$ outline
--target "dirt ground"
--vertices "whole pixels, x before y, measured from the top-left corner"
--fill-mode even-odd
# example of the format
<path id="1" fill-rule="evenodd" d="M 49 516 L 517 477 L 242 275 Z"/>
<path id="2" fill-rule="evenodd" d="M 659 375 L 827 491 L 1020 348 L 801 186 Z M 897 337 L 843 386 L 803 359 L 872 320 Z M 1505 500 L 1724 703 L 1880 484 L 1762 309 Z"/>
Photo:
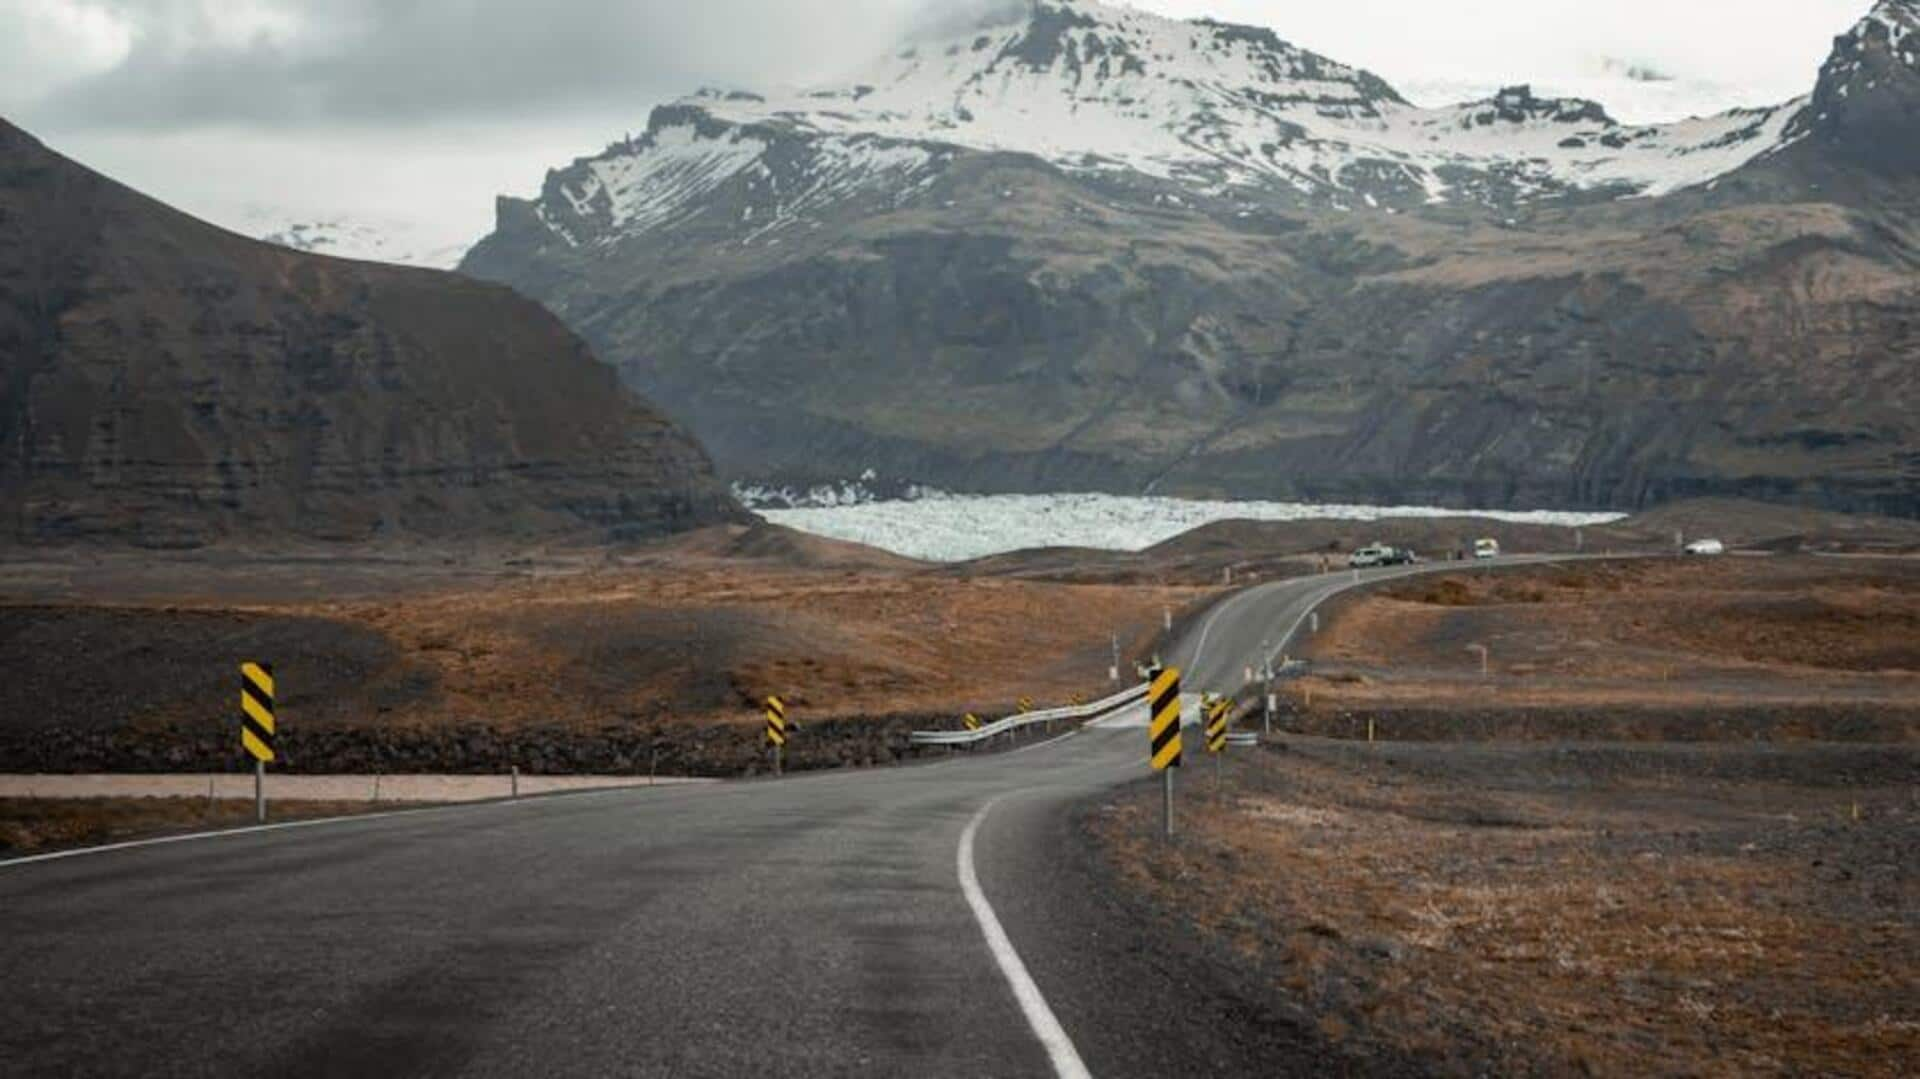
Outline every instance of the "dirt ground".
<path id="1" fill-rule="evenodd" d="M 196 831 L 253 824 L 255 810 L 251 801 L 209 801 L 204 798 L 112 798 L 86 799 L 0 798 L 0 857 L 19 856 L 73 847 L 98 845 L 159 834 Z M 367 801 L 278 801 L 271 807 L 271 819 L 278 821 L 319 818 L 395 809 L 392 804 Z"/>
<path id="2" fill-rule="evenodd" d="M 1309 717 L 1371 709 L 1704 708 L 1806 707 L 1920 712 L 1920 560 L 1782 556 L 1610 563 L 1489 574 L 1475 571 L 1416 579 L 1337 606 L 1323 630 L 1303 651 L 1315 664 L 1315 675 L 1290 688 L 1292 699 Z"/>
<path id="3" fill-rule="evenodd" d="M 1147 899 L 1174 932 L 1200 931 L 1225 967 L 1382 1070 L 1441 1074 L 1756 1075 L 1761 1074 L 1914 1075 L 1920 1058 L 1920 748 L 1883 746 L 1375 745 L 1295 739 L 1288 748 L 1236 755 L 1219 789 L 1206 769 L 1185 770 L 1178 843 L 1158 840 L 1158 789 L 1145 785 L 1105 801 L 1088 819 L 1120 886 Z"/>
<path id="4" fill-rule="evenodd" d="M 1209 593 L 1200 588 L 952 578 L 880 553 L 766 528 L 717 530 L 660 547 L 595 559 L 578 553 L 514 559 L 487 572 L 475 562 L 369 558 L 334 571 L 311 563 L 225 557 L 84 564 L 45 562 L 0 566 L 0 741 L 34 735 L 37 754 L 0 767 L 46 771 L 47 739 L 143 730 L 222 736 L 236 723 L 237 664 L 246 659 L 274 663 L 281 723 L 292 731 L 473 731 L 482 742 L 526 730 L 593 730 L 624 741 L 615 754 L 630 760 L 632 732 L 657 728 L 758 730 L 763 698 L 778 693 L 810 732 L 835 731 L 837 721 L 885 718 L 903 723 L 958 723 L 957 709 L 1008 715 L 1023 695 L 1042 707 L 1108 691 L 1113 634 L 1128 654 L 1150 645 L 1167 607 L 1177 611 Z M 197 749 L 194 760 L 94 752 L 95 767 L 178 770 L 212 766 Z M 723 754 L 689 752 L 662 763 L 720 775 L 740 764 Z M 397 763 L 432 769 L 464 769 L 457 747 Z M 758 751 L 747 736 L 739 747 L 749 760 Z M 352 771 L 360 762 L 341 758 L 332 767 Z M 572 767 L 550 752 L 550 767 Z"/>

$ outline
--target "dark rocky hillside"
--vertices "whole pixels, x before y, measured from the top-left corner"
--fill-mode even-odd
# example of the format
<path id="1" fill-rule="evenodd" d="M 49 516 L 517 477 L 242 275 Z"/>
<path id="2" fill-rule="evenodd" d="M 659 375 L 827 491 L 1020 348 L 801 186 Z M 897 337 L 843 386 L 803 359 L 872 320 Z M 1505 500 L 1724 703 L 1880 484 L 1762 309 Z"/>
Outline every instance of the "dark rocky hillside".
<path id="1" fill-rule="evenodd" d="M 18 129 L 0 121 L 0 542 L 39 543 L 91 539 L 175 547 L 228 539 L 366 540 L 404 537 L 651 534 L 680 530 L 740 515 L 699 445 L 640 399 L 548 312 L 504 288 L 449 274 L 324 258 L 251 241 L 192 219 L 67 160 Z"/>

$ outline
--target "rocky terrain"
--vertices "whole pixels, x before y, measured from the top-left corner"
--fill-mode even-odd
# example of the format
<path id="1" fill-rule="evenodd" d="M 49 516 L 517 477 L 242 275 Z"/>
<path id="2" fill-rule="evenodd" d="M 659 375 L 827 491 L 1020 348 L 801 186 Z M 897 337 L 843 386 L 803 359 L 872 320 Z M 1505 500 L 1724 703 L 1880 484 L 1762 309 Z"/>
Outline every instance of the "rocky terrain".
<path id="1" fill-rule="evenodd" d="M 743 516 L 697 443 L 630 391 L 549 313 L 502 288 L 449 274 L 318 257 L 249 240 L 189 218 L 62 157 L 0 120 L 0 544 L 38 544 L 91 540 L 186 548 L 218 541 L 354 541 L 569 534 L 600 540 L 677 531 Z"/>
<path id="2" fill-rule="evenodd" d="M 1637 738 L 1671 740 L 1913 742 L 1920 739 L 1920 566 L 1911 558 L 1774 556 L 1600 563 L 1494 573 L 1475 571 L 1426 577 L 1337 602 L 1319 632 L 1297 649 L 1314 664 L 1312 675 L 1285 688 L 1282 726 L 1307 733 L 1388 740 L 1524 740 Z"/>
<path id="3" fill-rule="evenodd" d="M 1224 784 L 1190 768 L 1179 841 L 1159 840 L 1158 790 L 1146 784 L 1096 803 L 1087 825 L 1107 864 L 1107 881 L 1146 910 L 1158 930 L 1144 941 L 1198 938 L 1235 989 L 1238 1022 L 1310 1028 L 1354 1057 L 1353 1073 L 1425 1075 L 1907 1075 L 1920 1045 L 1914 971 L 1920 959 L 1915 843 L 1920 840 L 1920 752 L 1909 746 L 1705 744 L 1387 745 L 1299 739 L 1229 755 Z"/>
<path id="4" fill-rule="evenodd" d="M 1169 20 L 1080 0 L 1038 0 L 911 43 L 853 83 L 791 94 L 709 91 L 656 111 L 646 133 L 551 173 L 538 200 L 501 200 L 498 227 L 462 263 L 466 273 L 508 283 L 549 305 L 638 387 L 691 425 L 730 476 L 799 484 L 847 479 L 866 468 L 955 490 L 1097 490 L 1492 506 L 1637 508 L 1693 494 L 1743 495 L 1912 516 L 1918 512 L 1920 261 L 1920 4 L 1885 0 L 1836 44 L 1809 97 L 1772 109 L 1645 129 L 1617 124 L 1594 102 L 1539 99 L 1521 87 L 1453 109 L 1417 110 L 1378 77 L 1291 46 L 1265 30 Z"/>
<path id="5" fill-rule="evenodd" d="M 371 560 L 337 569 L 314 560 L 256 558 L 219 549 L 156 557 L 0 564 L 0 773 L 228 771 L 243 765 L 233 731 L 235 665 L 248 656 L 276 664 L 282 770 L 301 773 L 503 772 L 512 764 L 531 774 L 676 774 L 731 777 L 765 769 L 762 700 L 779 693 L 802 728 L 789 747 L 788 767 L 803 769 L 879 765 L 909 756 L 910 730 L 954 727 L 965 710 L 996 717 L 1014 713 L 1019 696 L 1054 705 L 1106 691 L 1116 637 L 1129 665 L 1161 632 L 1163 616 L 1212 595 L 1194 587 L 953 579 L 893 556 L 762 526 L 721 526 L 634 547 L 617 555 L 574 549 L 481 557 Z M 110 676 L 73 682 L 73 655 L 82 654 Z"/>

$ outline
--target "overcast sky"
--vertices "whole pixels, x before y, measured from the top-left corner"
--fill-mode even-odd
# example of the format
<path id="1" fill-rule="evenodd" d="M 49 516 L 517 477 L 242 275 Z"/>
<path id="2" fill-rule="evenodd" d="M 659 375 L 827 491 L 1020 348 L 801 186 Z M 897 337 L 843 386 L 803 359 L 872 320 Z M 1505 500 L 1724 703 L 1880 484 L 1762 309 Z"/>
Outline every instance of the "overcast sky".
<path id="1" fill-rule="evenodd" d="M 71 156 L 192 212 L 243 228 L 248 206 L 421 224 L 429 236 L 473 239 L 490 225 L 493 194 L 535 191 L 545 170 L 643 126 L 651 106 L 705 84 L 768 85 L 827 80 L 859 64 L 929 18 L 949 18 L 961 0 L 198 0 L 0 0 L 0 112 Z M 1547 91 L 1597 97 L 1623 120 L 1652 122 L 1697 110 L 1776 103 L 1808 90 L 1832 40 L 1870 7 L 1868 0 L 1135 0 L 1134 6 L 1183 17 L 1201 15 L 1270 26 L 1290 41 L 1381 74 L 1424 105 L 1526 80 Z M 1658 71 L 1663 81 L 1629 79 L 1631 66 Z"/>

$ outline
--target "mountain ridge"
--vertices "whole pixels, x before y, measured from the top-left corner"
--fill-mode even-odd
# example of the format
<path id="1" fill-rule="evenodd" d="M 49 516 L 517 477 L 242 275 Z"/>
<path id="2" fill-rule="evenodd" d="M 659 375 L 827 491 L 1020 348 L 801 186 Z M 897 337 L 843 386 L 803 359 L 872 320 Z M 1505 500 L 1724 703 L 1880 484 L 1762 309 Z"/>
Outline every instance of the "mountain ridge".
<path id="1" fill-rule="evenodd" d="M 550 314 L 501 287 L 440 272 L 326 258 L 268 245 L 203 223 L 69 160 L 0 119 L 0 522 L 5 542 L 30 544 L 93 540 L 170 547 L 238 540 L 307 540 L 659 533 L 740 517 L 701 448 L 632 393 Z"/>
<path id="2" fill-rule="evenodd" d="M 1100 490 L 1630 509 L 1685 494 L 1737 494 L 1920 513 L 1913 448 L 1914 250 L 1920 193 L 1899 156 L 1920 131 L 1908 110 L 1910 0 L 1885 0 L 1839 41 L 1812 94 L 1777 107 L 1652 128 L 1623 128 L 1592 103 L 1538 98 L 1518 86 L 1482 102 L 1422 111 L 1356 69 L 1288 48 L 1278 35 L 1163 19 L 1080 1 L 1041 0 L 1049 19 L 905 47 L 876 66 L 897 76 L 787 97 L 715 90 L 655 111 L 646 134 L 551 173 L 538 200 L 501 200 L 500 225 L 462 264 L 541 299 L 701 434 L 731 476 L 791 483 L 830 482 L 865 469 L 956 490 Z M 1028 122 L 1064 102 L 1207 123 L 1158 130 L 1146 171 L 1085 150 L 1134 128 Z M 1309 166 L 1357 126 L 1380 146 L 1380 132 L 1525 148 L 1519 163 L 1442 149 L 1398 159 L 1345 154 L 1338 169 Z M 1246 173 L 1244 131 L 1278 132 L 1266 160 L 1293 170 Z M 1659 190 L 1620 181 L 1622 162 L 1676 164 Z M 1199 71 L 1255 73 L 1195 107 Z M 1023 129 L 1024 144 L 963 144 L 953 132 Z M 1184 156 L 1213 139 L 1234 150 L 1195 170 Z M 1852 51 L 1866 66 L 1858 89 L 1838 92 Z M 1543 144 L 1565 152 L 1542 165 L 1527 155 Z"/>

